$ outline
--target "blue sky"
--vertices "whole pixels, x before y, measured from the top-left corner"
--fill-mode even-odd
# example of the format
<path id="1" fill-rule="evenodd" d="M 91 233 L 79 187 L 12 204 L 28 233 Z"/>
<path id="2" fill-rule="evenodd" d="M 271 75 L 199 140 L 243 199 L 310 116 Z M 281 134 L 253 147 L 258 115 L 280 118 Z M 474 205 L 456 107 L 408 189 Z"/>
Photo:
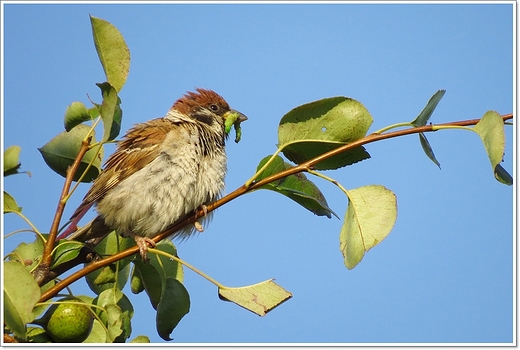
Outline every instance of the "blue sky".
<path id="1" fill-rule="evenodd" d="M 37 149 L 62 130 L 64 109 L 73 101 L 101 100 L 95 83 L 105 81 L 93 44 L 88 14 L 110 21 L 122 32 L 131 52 L 130 76 L 121 92 L 124 130 L 137 123 L 162 116 L 185 91 L 200 87 L 216 90 L 235 108 L 248 116 L 240 144 L 228 143 L 227 193 L 249 180 L 261 158 L 276 151 L 278 120 L 295 106 L 327 97 L 345 95 L 363 103 L 375 118 L 370 132 L 397 122 L 413 120 L 438 89 L 447 89 L 431 120 L 436 123 L 479 118 L 489 109 L 504 114 L 514 112 L 513 45 L 513 3 L 411 4 L 81 4 L 4 4 L 3 146 L 21 145 L 22 168 L 33 174 L 7 177 L 4 184 L 35 225 L 44 232 L 49 230 L 63 180 L 46 166 Z M 191 296 L 191 309 L 172 334 L 175 343 L 266 343 L 432 343 L 513 342 L 514 258 L 513 206 L 515 189 L 496 182 L 482 143 L 475 133 L 449 129 L 427 135 L 441 166 L 441 171 L 424 155 L 415 135 L 367 145 L 372 158 L 352 166 L 325 173 L 349 189 L 372 184 L 382 184 L 397 194 L 399 212 L 395 227 L 383 242 L 371 250 L 354 270 L 346 270 L 338 245 L 342 220 L 318 217 L 284 197 L 269 191 L 257 191 L 242 197 L 219 209 L 205 232 L 178 245 L 179 256 L 227 286 L 242 286 L 273 278 L 294 297 L 262 318 L 232 304 L 218 300 L 216 287 L 186 269 L 184 282 Z M 132 338 L 145 333 L 155 342 L 162 342 L 155 330 L 155 315 L 145 295 L 130 296 L 135 309 Z M 348 200 L 335 186 L 315 178 L 333 210 L 343 217 Z M 513 127 L 507 127 L 503 167 L 513 174 Z M 12 214 L 5 216 L 4 233 L 28 226 Z M 5 239 L 5 253 L 21 242 L 34 239 L 28 233 Z M 83 184 L 66 208 L 66 215 L 72 213 L 89 187 Z M 92 294 L 81 281 L 71 286 L 76 294 Z"/>

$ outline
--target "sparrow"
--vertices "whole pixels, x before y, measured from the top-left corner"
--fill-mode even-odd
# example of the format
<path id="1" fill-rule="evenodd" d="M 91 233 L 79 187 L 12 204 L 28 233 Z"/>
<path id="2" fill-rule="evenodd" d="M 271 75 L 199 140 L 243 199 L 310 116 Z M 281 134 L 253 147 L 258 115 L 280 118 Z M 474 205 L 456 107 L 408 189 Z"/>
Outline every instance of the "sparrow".
<path id="1" fill-rule="evenodd" d="M 156 247 L 152 238 L 184 216 L 219 198 L 225 186 L 224 180 L 227 171 L 225 145 L 229 130 L 224 126 L 227 119 L 232 118 L 236 126 L 248 119 L 245 115 L 230 108 L 227 102 L 219 95 L 211 90 L 197 88 L 195 92 L 188 92 L 175 102 L 164 117 L 150 120 L 133 126 L 118 143 L 115 152 L 106 160 L 103 170 L 95 180 L 79 206 L 72 215 L 69 229 L 61 234 L 59 238 L 67 237 L 75 240 L 97 242 L 114 230 L 124 236 L 133 237 L 139 247 L 140 254 L 146 261 L 148 246 Z M 97 216 L 92 221 L 69 236 L 81 218 L 93 205 L 97 211 Z M 197 230 L 202 231 L 203 225 L 197 222 L 176 232 L 171 236 L 185 238 Z M 212 213 L 207 213 L 201 220 L 206 223 L 211 219 Z"/>

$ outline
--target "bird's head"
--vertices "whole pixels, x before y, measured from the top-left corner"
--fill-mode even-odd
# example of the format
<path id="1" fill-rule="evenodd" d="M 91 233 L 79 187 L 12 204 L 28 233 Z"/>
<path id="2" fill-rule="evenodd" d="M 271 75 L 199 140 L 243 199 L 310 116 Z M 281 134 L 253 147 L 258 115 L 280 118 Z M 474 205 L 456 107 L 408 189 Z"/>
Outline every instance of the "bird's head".
<path id="1" fill-rule="evenodd" d="M 188 117 L 193 121 L 197 121 L 213 127 L 215 123 L 224 128 L 226 135 L 228 135 L 233 124 L 238 134 L 240 123 L 248 119 L 243 113 L 230 108 L 228 103 L 218 94 L 211 90 L 197 88 L 195 92 L 188 92 L 173 104 L 172 109 L 179 113 Z"/>

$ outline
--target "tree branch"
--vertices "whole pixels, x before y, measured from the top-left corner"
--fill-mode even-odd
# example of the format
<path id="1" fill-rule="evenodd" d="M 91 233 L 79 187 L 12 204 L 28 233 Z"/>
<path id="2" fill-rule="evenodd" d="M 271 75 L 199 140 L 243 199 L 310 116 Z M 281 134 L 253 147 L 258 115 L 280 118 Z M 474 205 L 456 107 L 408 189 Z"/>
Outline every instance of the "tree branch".
<path id="1" fill-rule="evenodd" d="M 54 218 L 52 223 L 47 241 L 45 244 L 41 262 L 34 273 L 34 278 L 39 285 L 43 284 L 49 272 L 49 269 L 52 262 L 52 250 L 53 250 L 57 234 L 66 203 L 65 199 L 68 195 L 73 179 L 74 175 L 77 171 L 84 156 L 89 149 L 92 135 L 85 140 L 83 140 L 77 156 L 74 162 L 67 170 L 64 185 L 60 197 Z"/>
<path id="2" fill-rule="evenodd" d="M 436 125 L 432 124 L 419 127 L 415 127 L 381 134 L 371 134 L 354 142 L 344 145 L 305 162 L 275 174 L 253 183 L 249 186 L 243 185 L 227 195 L 212 203 L 206 206 L 207 212 L 210 212 L 237 198 L 249 192 L 260 188 L 269 183 L 300 172 L 307 172 L 316 164 L 324 160 L 354 148 L 381 140 L 413 134 L 435 131 L 434 127 L 444 126 L 448 125 L 453 126 L 465 126 L 474 125 L 478 123 L 481 119 L 473 119 L 440 124 Z M 60 291 L 67 286 L 91 272 L 95 270 L 132 255 L 138 253 L 139 248 L 135 246 L 103 259 L 93 262 L 84 268 L 67 277 L 41 295 L 40 302 L 45 301 L 53 297 Z M 186 216 L 153 238 L 156 243 L 168 237 L 185 226 L 193 223 L 199 218 L 205 215 L 204 210 L 200 209 L 193 213 Z M 513 114 L 507 114 L 502 116 L 503 120 L 505 121 L 513 118 Z"/>

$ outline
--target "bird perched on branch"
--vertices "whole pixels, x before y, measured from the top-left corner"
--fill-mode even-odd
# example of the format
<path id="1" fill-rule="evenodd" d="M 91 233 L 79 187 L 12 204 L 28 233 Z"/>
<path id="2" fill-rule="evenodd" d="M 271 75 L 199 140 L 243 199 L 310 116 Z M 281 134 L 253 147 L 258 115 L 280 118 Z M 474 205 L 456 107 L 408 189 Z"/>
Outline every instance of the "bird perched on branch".
<path id="1" fill-rule="evenodd" d="M 232 124 L 236 127 L 238 143 L 240 124 L 248 118 L 238 111 L 231 109 L 226 101 L 218 94 L 210 90 L 196 89 L 196 92 L 188 92 L 174 104 L 164 117 L 152 120 L 133 126 L 119 142 L 116 151 L 107 159 L 104 169 L 96 179 L 80 205 L 72 215 L 70 228 L 59 236 L 62 238 L 68 236 L 81 218 L 92 206 L 96 206 L 98 216 L 92 221 L 72 234 L 69 238 L 84 241 L 102 238 L 114 230 L 120 234 L 133 237 L 139 247 L 141 256 L 146 259 L 148 244 L 155 246 L 151 238 L 160 233 L 185 215 L 217 199 L 224 188 L 224 180 L 227 168 L 226 163 L 225 143 Z M 173 235 L 185 237 L 197 230 L 202 230 L 202 225 L 198 222 L 194 225 L 188 225 Z M 211 213 L 202 219 L 208 222 Z"/>

